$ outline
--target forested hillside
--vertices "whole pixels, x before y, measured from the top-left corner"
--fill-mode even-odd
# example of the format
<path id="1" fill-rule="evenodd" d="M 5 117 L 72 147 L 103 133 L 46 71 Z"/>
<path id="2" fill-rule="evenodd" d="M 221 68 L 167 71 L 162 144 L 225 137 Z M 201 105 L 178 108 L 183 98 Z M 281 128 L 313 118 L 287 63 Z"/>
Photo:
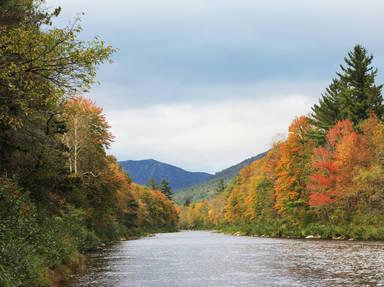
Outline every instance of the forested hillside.
<path id="1" fill-rule="evenodd" d="M 155 180 L 156 184 L 160 184 L 162 180 L 166 180 L 169 184 L 173 191 L 173 192 L 177 192 L 184 188 L 203 182 L 211 178 L 213 176 L 207 173 L 201 172 L 190 172 L 172 165 L 164 163 L 151 159 L 147 160 L 143 160 L 133 161 L 134 160 L 120 161 L 119 163 L 122 167 L 130 176 L 135 182 L 145 185 L 151 180 Z"/>
<path id="2" fill-rule="evenodd" d="M 0 286 L 8 287 L 27 286 L 57 286 L 72 272 L 82 268 L 84 264 L 83 252 L 97 248 L 101 244 L 112 240 L 134 236 L 157 230 L 174 230 L 177 222 L 177 214 L 172 202 L 158 191 L 148 189 L 133 183 L 121 169 L 113 156 L 107 155 L 106 151 L 113 140 L 108 122 L 101 109 L 94 102 L 79 95 L 89 89 L 94 81 L 97 66 L 107 61 L 115 50 L 98 39 L 88 42 L 79 41 L 80 26 L 76 23 L 68 27 L 57 28 L 52 25 L 52 20 L 60 14 L 60 8 L 53 10 L 44 9 L 42 0 L 1 0 L 0 5 Z"/>
<path id="3" fill-rule="evenodd" d="M 219 193 L 224 191 L 232 182 L 242 168 L 249 165 L 256 160 L 264 157 L 267 153 L 261 153 L 253 157 L 247 159 L 237 164 L 218 172 L 207 180 L 203 182 L 181 190 L 181 191 L 174 195 L 173 199 L 176 203 L 180 204 L 184 204 L 190 202 L 200 201 L 207 198 L 211 197 Z"/>
<path id="4" fill-rule="evenodd" d="M 267 156 L 242 169 L 232 186 L 226 191 L 213 198 L 184 207 L 181 212 L 181 226 L 192 228 L 217 228 L 229 231 L 268 236 L 331 238 L 384 239 L 384 112 L 382 85 L 376 84 L 377 69 L 372 66 L 373 57 L 362 46 L 357 45 L 347 55 L 341 69 L 308 116 L 300 116 L 289 126 L 287 139 L 274 144 Z"/>

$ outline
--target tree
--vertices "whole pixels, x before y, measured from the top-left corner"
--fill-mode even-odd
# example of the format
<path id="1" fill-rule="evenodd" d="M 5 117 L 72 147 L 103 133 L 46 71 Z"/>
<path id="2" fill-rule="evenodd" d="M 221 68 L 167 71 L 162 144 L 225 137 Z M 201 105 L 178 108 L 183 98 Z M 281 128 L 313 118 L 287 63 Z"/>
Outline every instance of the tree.
<path id="1" fill-rule="evenodd" d="M 161 181 L 160 190 L 168 199 L 172 200 L 172 193 L 171 189 L 167 180 L 164 179 Z"/>
<path id="2" fill-rule="evenodd" d="M 105 156 L 105 149 L 109 147 L 113 139 L 113 137 L 109 130 L 110 127 L 103 113 L 103 110 L 90 100 L 83 97 L 76 96 L 68 100 L 65 105 L 65 117 L 68 131 L 63 136 L 64 143 L 69 149 L 68 164 L 70 173 L 78 175 L 90 174 L 97 175 L 94 166 L 97 158 Z"/>
<path id="3" fill-rule="evenodd" d="M 59 8 L 50 12 L 42 6 L 43 1 L 13 0 L 1 1 L 0 8 L 0 151 L 0 172 L 9 177 L 19 178 L 19 184 L 30 191 L 32 199 L 43 206 L 47 206 L 48 194 L 56 193 L 64 193 L 64 190 L 71 190 L 66 169 L 65 146 L 61 141 L 62 135 L 66 130 L 63 117 L 65 100 L 76 91 L 80 92 L 88 89 L 94 80 L 97 65 L 107 60 L 114 50 L 97 39 L 88 43 L 79 40 L 80 27 L 76 25 L 64 28 L 53 27 L 52 20 L 61 13 Z"/>
<path id="4" fill-rule="evenodd" d="M 184 207 L 189 207 L 191 204 L 191 199 L 189 198 L 187 198 L 184 203 Z"/>
<path id="5" fill-rule="evenodd" d="M 276 202 L 275 206 L 279 213 L 283 213 L 297 210 L 296 207 L 305 207 L 307 204 L 308 196 L 306 188 L 307 179 L 310 172 L 310 168 L 313 144 L 310 138 L 307 137 L 311 127 L 306 116 L 301 116 L 294 121 L 289 128 L 289 132 L 287 140 L 280 144 L 280 157 L 276 169 L 277 174 L 275 184 L 275 192 Z"/>
<path id="6" fill-rule="evenodd" d="M 362 144 L 359 152 L 367 154 L 364 161 L 360 162 L 359 166 L 354 175 L 353 180 L 359 201 L 360 207 L 364 208 L 363 212 L 372 213 L 375 211 L 381 213 L 384 208 L 384 123 L 378 120 L 377 116 L 372 115 L 369 119 L 361 123 L 360 128 L 362 132 Z"/>
<path id="7" fill-rule="evenodd" d="M 0 3 L 0 27 L 4 28 L 8 28 L 27 23 L 31 24 L 31 22 L 36 22 L 40 18 L 44 18 L 44 14 L 43 11 L 39 11 L 38 7 L 42 0 L 35 1 L 31 0 L 2 0 Z"/>
<path id="8" fill-rule="evenodd" d="M 354 131 L 351 120 L 342 120 L 337 123 L 336 126 L 329 130 L 327 137 L 327 141 L 325 145 L 314 149 L 314 155 L 312 161 L 313 172 L 309 179 L 307 187 L 310 192 L 310 206 L 325 207 L 332 203 L 337 203 L 339 207 L 343 206 L 348 210 L 352 211 L 356 206 L 356 186 L 353 179 L 360 165 L 366 166 L 369 155 L 369 149 L 364 147 L 362 136 Z"/>
<path id="9" fill-rule="evenodd" d="M 340 96 L 343 91 L 342 84 L 343 84 L 339 79 L 334 79 L 330 85 L 322 95 L 319 101 L 319 104 L 315 104 L 312 108 L 312 114 L 309 119 L 310 123 L 317 127 L 317 129 L 311 130 L 310 134 L 313 138 L 322 143 L 325 137 L 328 130 L 334 126 L 337 121 L 342 119 L 342 114 L 340 110 L 341 106 L 340 101 Z"/>
<path id="10" fill-rule="evenodd" d="M 345 58 L 346 66 L 341 65 L 342 72 L 337 74 L 342 82 L 345 83 L 347 90 L 346 96 L 341 98 L 346 102 L 342 103 L 342 112 L 355 126 L 369 117 L 371 113 L 375 113 L 380 118 L 382 118 L 384 112 L 383 99 L 381 92 L 383 85 L 375 85 L 375 79 L 377 75 L 377 69 L 371 66 L 373 58 L 373 56 L 368 54 L 367 50 L 363 47 L 359 45 L 356 45 L 353 50 L 349 52 L 347 57 Z"/>
<path id="11" fill-rule="evenodd" d="M 320 143 L 324 142 L 327 131 L 335 125 L 337 121 L 344 119 L 350 119 L 355 127 L 363 120 L 367 119 L 371 113 L 375 113 L 379 118 L 383 118 L 384 113 L 383 98 L 381 94 L 382 89 L 382 85 L 376 85 L 375 81 L 377 74 L 377 69 L 372 67 L 373 56 L 368 54 L 367 49 L 357 44 L 344 60 L 346 65 L 341 65 L 341 72 L 337 73 L 337 79 L 334 79 L 318 103 L 312 107 L 312 113 L 310 119 L 311 124 L 317 128 L 311 133 Z"/>
<path id="12" fill-rule="evenodd" d="M 151 178 L 148 180 L 147 187 L 150 189 L 154 190 L 158 190 L 158 186 L 156 180 L 153 178 Z"/>
<path id="13" fill-rule="evenodd" d="M 215 190 L 215 194 L 217 194 L 222 193 L 225 189 L 226 186 L 225 185 L 224 179 L 219 179 L 219 181 L 217 183 Z"/>
<path id="14" fill-rule="evenodd" d="M 136 229 L 160 228 L 175 229 L 178 219 L 176 210 L 172 202 L 159 191 L 150 190 L 132 183 L 113 157 L 106 154 L 106 150 L 113 139 L 101 108 L 91 101 L 77 95 L 89 89 L 94 80 L 97 65 L 107 61 L 113 49 L 97 39 L 90 42 L 79 41 L 80 27 L 76 24 L 62 29 L 52 26 L 52 19 L 60 14 L 60 8 L 51 11 L 42 5 L 45 0 L 0 0 L 0 286 L 54 286 L 65 277 L 55 275 L 55 271 L 67 264 L 81 262 L 81 252 L 95 248 L 98 244 L 136 233 Z"/>

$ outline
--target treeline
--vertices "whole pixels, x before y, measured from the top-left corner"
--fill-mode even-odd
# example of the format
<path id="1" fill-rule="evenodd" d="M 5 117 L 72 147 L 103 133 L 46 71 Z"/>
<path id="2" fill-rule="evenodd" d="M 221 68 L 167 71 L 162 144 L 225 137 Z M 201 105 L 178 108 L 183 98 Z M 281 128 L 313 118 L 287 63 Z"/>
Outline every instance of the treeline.
<path id="1" fill-rule="evenodd" d="M 373 57 L 359 44 L 347 56 L 341 70 L 308 116 L 302 116 L 293 121 L 289 128 L 287 140 L 275 143 L 265 158 L 256 161 L 242 170 L 232 185 L 224 192 L 213 198 L 183 207 L 180 215 L 181 225 L 185 228 L 216 228 L 224 230 L 262 236 L 289 237 L 384 239 L 384 134 L 382 86 L 375 83 L 377 70 L 371 66 Z"/>
<path id="2" fill-rule="evenodd" d="M 77 24 L 61 29 L 53 26 L 52 21 L 61 13 L 59 8 L 52 11 L 45 9 L 41 0 L 1 0 L 0 5 L 0 286 L 48 286 L 60 284 L 67 274 L 83 266 L 83 252 L 94 249 L 102 244 L 113 240 L 160 230 L 174 230 L 177 223 L 177 213 L 171 201 L 160 192 L 134 184 L 122 170 L 113 157 L 107 155 L 106 151 L 113 139 L 101 108 L 91 101 L 77 95 L 89 89 L 94 80 L 97 65 L 107 61 L 114 50 L 98 39 L 85 43 L 78 39 L 80 28 Z"/>

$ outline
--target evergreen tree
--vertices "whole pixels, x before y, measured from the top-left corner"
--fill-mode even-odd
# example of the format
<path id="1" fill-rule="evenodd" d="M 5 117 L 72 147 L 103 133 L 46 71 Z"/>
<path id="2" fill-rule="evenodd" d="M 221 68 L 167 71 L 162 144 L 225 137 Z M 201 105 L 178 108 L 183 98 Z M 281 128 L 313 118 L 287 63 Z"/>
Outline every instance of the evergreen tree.
<path id="1" fill-rule="evenodd" d="M 326 132 L 339 120 L 341 116 L 340 107 L 338 100 L 342 90 L 341 87 L 342 83 L 337 79 L 333 79 L 331 85 L 327 88 L 325 93 L 320 97 L 319 104 L 315 104 L 312 108 L 312 116 L 309 122 L 318 128 L 315 130 L 311 131 L 311 136 L 316 139 L 320 141 L 325 138 Z"/>
<path id="2" fill-rule="evenodd" d="M 341 72 L 337 74 L 338 78 L 333 80 L 331 84 L 321 98 L 318 104 L 313 106 L 310 121 L 315 128 L 311 133 L 312 137 L 316 138 L 319 142 L 323 142 L 327 131 L 336 124 L 336 122 L 342 119 L 350 119 L 356 127 L 362 120 L 369 118 L 371 113 L 375 113 L 379 118 L 383 118 L 384 111 L 383 100 L 381 93 L 382 85 L 376 85 L 375 80 L 377 73 L 377 69 L 372 67 L 373 56 L 368 54 L 367 49 L 357 44 L 352 51 L 350 51 L 345 59 L 345 66 L 341 65 Z"/>
<path id="3" fill-rule="evenodd" d="M 171 189 L 167 180 L 163 179 L 161 182 L 160 190 L 167 198 L 171 200 L 172 198 L 172 193 Z"/>
<path id="4" fill-rule="evenodd" d="M 343 83 L 344 81 L 347 92 L 344 97 L 341 97 L 342 113 L 356 125 L 369 117 L 371 113 L 375 113 L 380 118 L 382 118 L 384 110 L 383 103 L 383 98 L 381 94 L 382 85 L 377 86 L 375 83 L 375 79 L 377 75 L 377 69 L 371 66 L 373 56 L 368 54 L 366 49 L 359 45 L 355 46 L 353 51 L 349 52 L 347 57 L 345 58 L 346 66 L 341 65 L 342 73 L 337 73 Z"/>

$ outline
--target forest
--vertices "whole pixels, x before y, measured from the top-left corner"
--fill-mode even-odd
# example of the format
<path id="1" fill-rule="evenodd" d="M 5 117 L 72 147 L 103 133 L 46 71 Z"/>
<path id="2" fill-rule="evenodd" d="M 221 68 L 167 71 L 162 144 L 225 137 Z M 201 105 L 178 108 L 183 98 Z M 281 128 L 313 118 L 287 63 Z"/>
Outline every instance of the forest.
<path id="1" fill-rule="evenodd" d="M 69 27 L 57 28 L 52 23 L 60 14 L 60 8 L 48 10 L 43 0 L 2 0 L 0 4 L 0 286 L 58 286 L 73 272 L 80 271 L 85 265 L 85 253 L 112 241 L 139 236 L 152 232 L 176 230 L 177 214 L 174 205 L 162 192 L 135 184 L 121 168 L 114 157 L 106 153 L 114 139 L 101 107 L 81 94 L 90 90 L 94 82 L 97 68 L 101 63 L 108 63 L 115 50 L 96 37 L 92 42 L 80 41 L 81 28 L 78 21 Z"/>
<path id="2" fill-rule="evenodd" d="M 347 55 L 335 77 L 318 102 L 307 115 L 296 118 L 289 127 L 286 139 L 275 143 L 265 157 L 242 169 L 237 177 L 225 190 L 206 200 L 193 203 L 188 202 L 181 207 L 180 216 L 180 224 L 183 228 L 200 229 L 217 229 L 225 232 L 249 235 L 295 238 L 374 239 L 384 240 L 384 134 L 382 85 L 376 83 L 378 70 L 372 65 L 373 57 L 362 45 L 356 45 Z"/>

